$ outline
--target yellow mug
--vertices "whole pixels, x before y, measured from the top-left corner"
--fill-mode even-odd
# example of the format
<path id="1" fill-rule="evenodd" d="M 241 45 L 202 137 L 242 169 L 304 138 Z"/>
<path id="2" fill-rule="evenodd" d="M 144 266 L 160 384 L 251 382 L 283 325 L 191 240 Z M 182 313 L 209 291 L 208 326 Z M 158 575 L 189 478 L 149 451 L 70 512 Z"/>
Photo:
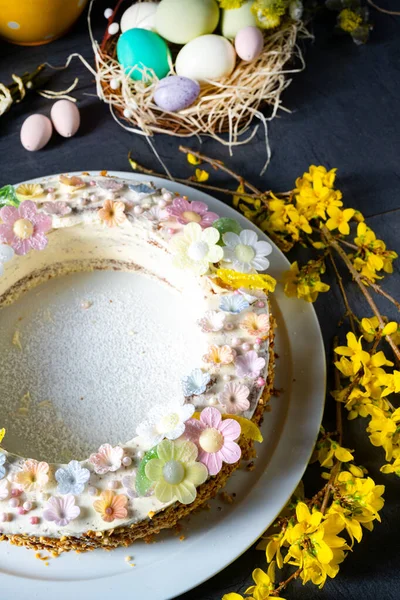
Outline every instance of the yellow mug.
<path id="1" fill-rule="evenodd" d="M 10 42 L 16 44 L 30 46 L 46 44 L 63 35 L 74 23 L 82 12 L 88 0 L 0 0 L 0 36 Z"/>

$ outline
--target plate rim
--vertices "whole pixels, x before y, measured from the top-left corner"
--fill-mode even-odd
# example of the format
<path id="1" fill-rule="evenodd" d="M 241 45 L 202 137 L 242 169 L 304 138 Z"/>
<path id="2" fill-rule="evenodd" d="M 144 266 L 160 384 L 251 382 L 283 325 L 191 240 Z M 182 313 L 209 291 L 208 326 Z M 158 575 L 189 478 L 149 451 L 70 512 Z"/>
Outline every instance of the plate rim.
<path id="1" fill-rule="evenodd" d="M 319 372 L 318 389 L 313 392 L 319 399 L 319 410 L 317 414 L 313 414 L 312 424 L 308 424 L 307 450 L 303 450 L 303 454 L 301 458 L 301 466 L 296 465 L 296 475 L 291 474 L 290 492 L 285 494 L 285 501 L 279 501 L 280 507 L 274 511 L 274 516 L 267 524 L 260 525 L 261 530 L 254 536 L 247 537 L 245 542 L 226 559 L 220 560 L 217 566 L 203 573 L 204 569 L 196 569 L 196 574 L 193 582 L 193 572 L 181 582 L 168 583 L 164 577 L 163 584 L 163 595 L 154 595 L 154 587 L 146 591 L 153 591 L 152 600 L 165 600 L 174 598 L 193 589 L 219 573 L 235 561 L 254 544 L 279 514 L 289 499 L 302 477 L 308 465 L 318 434 L 324 410 L 326 397 L 326 357 L 323 338 L 317 315 L 313 306 L 304 302 L 303 311 L 313 323 L 314 331 L 318 338 L 319 362 Z M 176 187 L 182 194 L 189 195 L 195 193 L 201 196 L 206 203 L 215 203 L 229 213 L 234 213 L 236 219 L 246 223 L 262 237 L 266 238 L 288 268 L 290 264 L 287 258 L 268 236 L 231 206 L 212 196 L 205 191 L 197 188 L 192 188 L 188 185 L 155 176 L 125 171 L 113 171 L 106 171 L 107 175 L 131 180 L 152 181 L 159 187 L 170 189 Z M 123 592 L 122 587 L 119 591 L 116 586 L 125 585 L 128 573 L 121 573 L 95 579 L 83 580 L 61 580 L 64 586 L 68 596 L 74 592 L 74 587 L 91 600 L 88 591 L 95 586 L 95 581 L 110 582 L 114 593 Z M 29 578 L 31 584 L 30 589 L 30 597 L 35 591 L 31 586 L 37 584 L 37 593 L 49 592 L 60 591 L 57 584 L 61 583 L 60 579 L 48 580 L 35 579 Z M 277 450 L 281 451 L 283 434 L 290 420 L 288 408 L 282 428 L 281 435 L 278 439 L 276 449 L 271 458 L 267 471 L 270 471 L 270 464 L 276 461 Z M 246 499 L 241 504 L 254 503 L 259 493 L 260 483 L 265 476 L 265 470 Z M 105 172 L 96 170 L 69 171 L 69 175 L 87 175 L 95 177 Z M 56 177 L 60 174 L 55 174 L 38 177 L 14 184 L 15 188 L 22 183 L 34 183 Z M 15 587 L 16 580 L 21 579 L 24 585 L 25 577 L 21 577 L 15 575 L 5 574 L 5 578 L 12 582 L 12 588 L 16 591 Z M 225 521 L 230 521 L 239 510 L 235 509 Z M 143 568 L 144 577 L 151 566 L 151 564 Z M 0 584 L 3 576 L 0 572 Z M 257 515 L 258 521 L 263 520 Z M 115 581 L 118 576 L 119 584 Z M 98 596 L 96 591 L 93 597 Z M 65 597 L 62 593 L 60 599 Z M 182 564 L 180 568 L 182 575 Z"/>

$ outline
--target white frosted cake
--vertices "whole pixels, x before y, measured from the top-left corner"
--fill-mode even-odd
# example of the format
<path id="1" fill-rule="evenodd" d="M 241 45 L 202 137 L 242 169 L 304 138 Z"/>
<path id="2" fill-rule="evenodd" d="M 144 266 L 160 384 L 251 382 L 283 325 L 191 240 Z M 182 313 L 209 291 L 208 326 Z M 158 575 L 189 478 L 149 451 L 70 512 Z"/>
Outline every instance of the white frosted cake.
<path id="1" fill-rule="evenodd" d="M 215 495 L 243 459 L 254 457 L 253 442 L 262 440 L 258 427 L 273 387 L 273 324 L 268 297 L 276 282 L 266 272 L 271 245 L 257 239 L 256 233 L 210 211 L 206 205 L 143 182 L 83 174 L 79 176 L 64 175 L 0 190 L 0 265 L 0 336 L 10 342 L 0 367 L 3 391 L 0 403 L 0 539 L 38 549 L 46 548 L 58 552 L 126 545 L 170 527 Z M 93 273 L 98 287 L 90 290 L 88 280 L 78 279 L 84 273 Z M 126 292 L 110 292 L 114 279 Z"/>

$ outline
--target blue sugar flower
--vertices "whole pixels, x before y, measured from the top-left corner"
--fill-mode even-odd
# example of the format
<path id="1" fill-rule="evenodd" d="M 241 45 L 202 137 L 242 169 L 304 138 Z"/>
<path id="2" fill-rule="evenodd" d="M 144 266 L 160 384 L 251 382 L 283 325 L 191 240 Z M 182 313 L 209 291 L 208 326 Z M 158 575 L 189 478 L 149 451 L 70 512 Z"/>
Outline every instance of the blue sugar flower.
<path id="1" fill-rule="evenodd" d="M 136 184 L 131 184 L 128 186 L 130 190 L 140 194 L 152 194 L 156 191 L 155 190 L 154 188 L 148 185 L 141 183 L 134 183 Z"/>
<path id="2" fill-rule="evenodd" d="M 221 297 L 219 308 L 224 311 L 233 314 L 237 314 L 241 312 L 249 307 L 249 302 L 240 294 L 228 294 L 230 295 L 225 295 Z"/>
<path id="3" fill-rule="evenodd" d="M 78 461 L 72 460 L 69 464 L 64 467 L 58 469 L 55 474 L 55 478 L 58 482 L 57 493 L 64 495 L 68 494 L 77 495 L 82 493 L 86 484 L 90 477 L 90 471 L 87 469 L 82 467 Z"/>
<path id="4" fill-rule="evenodd" d="M 210 373 L 204 373 L 201 369 L 197 368 L 190 373 L 190 375 L 182 378 L 182 385 L 184 396 L 187 397 L 194 395 L 200 395 L 204 393 L 210 380 Z"/>
<path id="5" fill-rule="evenodd" d="M 4 453 L 0 453 L 0 480 L 3 479 L 6 473 L 6 469 L 5 469 L 4 465 L 6 462 L 6 456 Z"/>

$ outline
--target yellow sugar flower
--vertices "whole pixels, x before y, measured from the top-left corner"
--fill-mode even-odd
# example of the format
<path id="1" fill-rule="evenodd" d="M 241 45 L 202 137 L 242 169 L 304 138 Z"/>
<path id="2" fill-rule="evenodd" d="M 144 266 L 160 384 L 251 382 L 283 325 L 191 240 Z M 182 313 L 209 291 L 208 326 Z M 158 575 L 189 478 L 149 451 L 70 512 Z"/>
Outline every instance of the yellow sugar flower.
<path id="1" fill-rule="evenodd" d="M 346 337 L 347 339 L 347 346 L 339 346 L 335 348 L 335 352 L 339 355 L 349 357 L 353 363 L 355 368 L 355 372 L 358 372 L 362 364 L 365 365 L 369 362 L 371 356 L 367 352 L 362 349 L 362 344 L 361 342 L 362 336 L 357 340 L 356 336 L 351 332 L 349 332 Z"/>
<path id="2" fill-rule="evenodd" d="M 182 232 L 175 234 L 170 243 L 171 250 L 174 255 L 173 264 L 179 268 L 191 270 L 195 275 L 203 275 L 208 271 L 210 263 L 215 263 L 220 261 L 223 257 L 223 248 L 216 244 L 219 241 L 220 235 L 217 229 L 213 227 L 203 229 L 198 223 L 192 222 L 184 226 Z"/>
<path id="3" fill-rule="evenodd" d="M 270 593 L 275 591 L 275 562 L 271 562 L 266 573 L 261 569 L 256 567 L 252 574 L 254 584 L 246 589 L 245 594 L 251 594 L 254 600 L 265 600 L 271 597 Z M 279 600 L 284 600 L 282 597 L 273 595 L 273 597 Z"/>
<path id="4" fill-rule="evenodd" d="M 43 195 L 44 191 L 43 187 L 39 184 L 31 183 L 33 184 L 22 184 L 17 187 L 15 191 L 18 199 L 22 201 L 26 200 L 30 200 L 38 197 Z"/>
<path id="5" fill-rule="evenodd" d="M 346 209 L 342 211 L 338 207 L 334 206 L 330 206 L 327 208 L 327 212 L 330 218 L 327 220 L 326 224 L 327 228 L 331 231 L 337 229 L 343 235 L 349 235 L 350 231 L 349 221 L 351 220 L 355 213 L 355 209 Z"/>
<path id="6" fill-rule="evenodd" d="M 194 443 L 187 441 L 173 441 L 165 439 L 157 447 L 158 458 L 152 459 L 146 464 L 145 473 L 149 480 L 155 483 L 155 487 L 154 492 L 157 499 L 161 502 L 165 503 L 177 500 L 183 504 L 190 504 L 195 500 L 197 492 L 196 487 L 203 483 L 207 479 L 208 473 L 206 466 L 200 462 L 196 462 L 198 451 L 197 447 Z"/>
<path id="7" fill-rule="evenodd" d="M 229 364 L 233 362 L 235 357 L 231 347 L 227 345 L 220 346 L 216 345 L 211 345 L 208 349 L 208 353 L 203 357 L 204 361 L 218 365 L 225 364 L 223 365 Z"/>

